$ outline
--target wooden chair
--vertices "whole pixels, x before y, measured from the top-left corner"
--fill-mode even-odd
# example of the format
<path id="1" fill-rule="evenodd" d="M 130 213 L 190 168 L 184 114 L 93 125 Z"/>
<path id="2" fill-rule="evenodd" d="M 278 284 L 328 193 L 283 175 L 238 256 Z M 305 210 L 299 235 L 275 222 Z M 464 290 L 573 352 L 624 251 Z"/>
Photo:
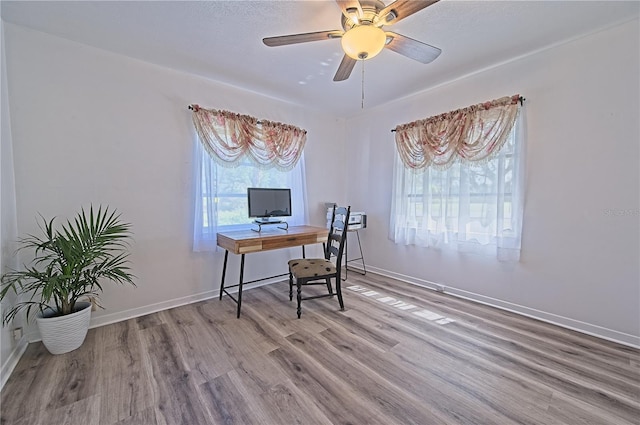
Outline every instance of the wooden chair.
<path id="1" fill-rule="evenodd" d="M 293 259 L 288 262 L 289 270 L 289 294 L 290 302 L 293 298 L 293 279 L 295 278 L 297 289 L 297 317 L 301 317 L 301 301 L 337 295 L 341 310 L 345 310 L 341 290 L 341 276 L 343 252 L 347 236 L 347 226 L 351 207 L 342 207 L 334 206 L 327 243 L 324 249 L 324 258 Z M 302 297 L 302 287 L 309 285 L 326 285 L 329 293 L 318 295 Z M 331 278 L 335 279 L 336 293 L 332 290 Z M 335 256 L 335 264 L 330 260 Z"/>

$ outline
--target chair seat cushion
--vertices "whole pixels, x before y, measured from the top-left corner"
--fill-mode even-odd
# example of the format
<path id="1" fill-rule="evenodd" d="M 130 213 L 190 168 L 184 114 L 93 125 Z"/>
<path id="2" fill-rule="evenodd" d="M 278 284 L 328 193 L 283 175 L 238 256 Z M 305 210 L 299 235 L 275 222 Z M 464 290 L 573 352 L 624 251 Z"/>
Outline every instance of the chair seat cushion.
<path id="1" fill-rule="evenodd" d="M 329 275 L 335 274 L 337 271 L 335 265 L 330 261 L 320 258 L 316 258 L 314 259 L 296 259 L 288 261 L 289 268 L 292 274 L 297 278 L 323 277 Z"/>

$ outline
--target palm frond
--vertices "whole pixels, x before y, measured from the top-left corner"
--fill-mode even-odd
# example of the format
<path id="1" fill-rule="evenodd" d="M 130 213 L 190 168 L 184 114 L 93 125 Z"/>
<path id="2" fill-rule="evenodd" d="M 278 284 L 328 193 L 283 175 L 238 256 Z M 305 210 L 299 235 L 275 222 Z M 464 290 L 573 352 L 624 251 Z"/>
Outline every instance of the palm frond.
<path id="1" fill-rule="evenodd" d="M 22 271 L 11 271 L 2 276 L 0 294 L 1 300 L 10 292 L 30 294 L 29 301 L 18 304 L 4 314 L 3 321 L 6 325 L 19 311 L 25 309 L 28 317 L 35 305 L 41 309 L 48 306 L 64 314 L 71 313 L 78 298 L 90 296 L 97 299 L 102 289 L 101 281 L 112 281 L 120 284 L 129 283 L 135 286 L 134 277 L 128 266 L 128 250 L 131 238 L 131 225 L 121 221 L 120 216 L 115 210 L 100 206 L 95 212 L 92 205 L 87 213 L 84 208 L 71 220 L 66 220 L 59 231 L 54 228 L 54 218 L 48 221 L 41 216 L 40 228 L 44 236 L 29 235 L 19 241 L 19 249 L 33 249 L 35 256 L 30 267 L 25 265 Z"/>

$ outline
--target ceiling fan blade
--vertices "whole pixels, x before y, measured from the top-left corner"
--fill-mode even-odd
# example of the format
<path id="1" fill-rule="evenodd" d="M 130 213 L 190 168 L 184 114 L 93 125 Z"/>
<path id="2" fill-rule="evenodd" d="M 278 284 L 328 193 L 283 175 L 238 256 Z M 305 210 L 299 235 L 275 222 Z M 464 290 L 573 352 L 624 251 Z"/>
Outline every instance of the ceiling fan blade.
<path id="1" fill-rule="evenodd" d="M 386 32 L 387 38 L 391 38 L 391 40 L 385 47 L 395 52 L 425 64 L 429 63 L 436 59 L 441 53 L 441 49 L 396 33 L 390 32 Z"/>
<path id="2" fill-rule="evenodd" d="M 343 81 L 349 78 L 350 75 L 357 61 L 345 54 L 333 79 L 333 81 Z"/>
<path id="3" fill-rule="evenodd" d="M 359 0 L 336 0 L 336 2 L 340 7 L 344 16 L 352 21 L 356 24 L 358 24 L 358 18 L 363 15 L 363 11 Z M 357 19 L 354 21 L 354 17 Z"/>
<path id="4" fill-rule="evenodd" d="M 324 40 L 341 37 L 344 31 L 333 30 L 331 31 L 325 31 L 279 36 L 263 38 L 263 43 L 268 46 L 273 47 L 301 43 Z"/>
<path id="5" fill-rule="evenodd" d="M 439 1 L 440 0 L 396 0 L 381 10 L 378 15 L 381 19 L 376 23 L 379 25 L 391 25 Z"/>
<path id="6" fill-rule="evenodd" d="M 387 38 L 391 38 L 391 40 L 385 47 L 395 52 L 425 64 L 429 63 L 436 59 L 441 53 L 441 49 L 430 45 L 393 32 L 386 32 Z"/>

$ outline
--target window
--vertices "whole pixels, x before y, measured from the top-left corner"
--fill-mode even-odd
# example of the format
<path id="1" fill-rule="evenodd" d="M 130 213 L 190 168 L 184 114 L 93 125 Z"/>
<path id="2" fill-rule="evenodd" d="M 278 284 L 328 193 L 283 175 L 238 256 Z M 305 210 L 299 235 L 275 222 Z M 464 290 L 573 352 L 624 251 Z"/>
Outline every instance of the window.
<path id="1" fill-rule="evenodd" d="M 391 216 L 390 239 L 399 244 L 453 248 L 459 251 L 496 254 L 500 260 L 518 260 L 519 256 L 523 203 L 523 180 L 524 174 L 521 124 L 518 118 L 500 151 L 489 160 L 480 162 L 458 161 L 448 168 L 441 170 L 436 167 L 427 167 L 417 171 L 405 167 L 397 154 Z"/>
<path id="2" fill-rule="evenodd" d="M 274 168 L 261 167 L 246 158 L 241 161 L 234 167 L 223 167 L 216 163 L 203 148 L 201 142 L 195 140 L 195 160 L 198 165 L 196 174 L 194 240 L 194 251 L 216 250 L 216 233 L 220 231 L 247 228 L 251 226 L 252 219 L 248 218 L 247 201 L 247 187 L 291 188 L 293 217 L 288 217 L 287 222 L 291 225 L 307 223 L 306 196 L 306 186 L 304 176 L 304 160 L 302 156 L 292 171 L 280 171 Z"/>

